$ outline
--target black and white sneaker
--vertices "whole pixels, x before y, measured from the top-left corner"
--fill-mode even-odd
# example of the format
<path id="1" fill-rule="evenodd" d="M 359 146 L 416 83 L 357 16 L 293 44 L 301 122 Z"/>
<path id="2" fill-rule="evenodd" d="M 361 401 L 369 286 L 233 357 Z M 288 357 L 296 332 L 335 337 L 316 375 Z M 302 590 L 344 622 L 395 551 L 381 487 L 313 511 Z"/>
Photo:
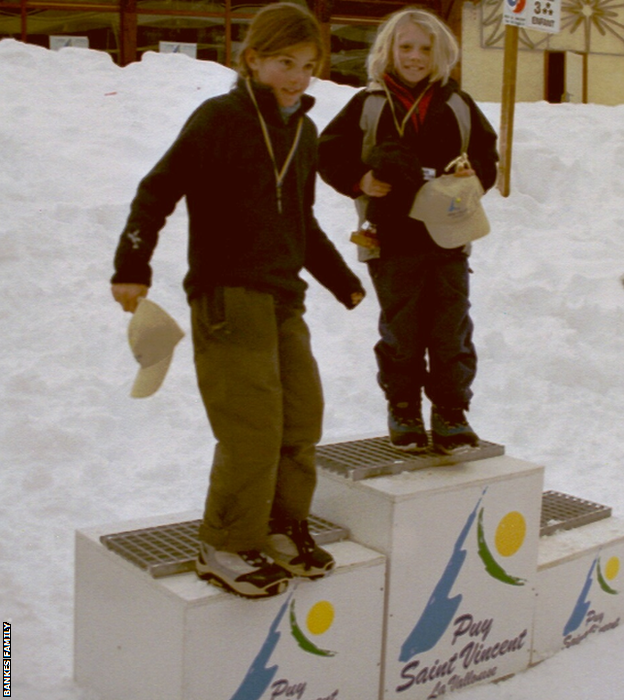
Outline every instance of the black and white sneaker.
<path id="1" fill-rule="evenodd" d="M 413 403 L 403 402 L 389 403 L 388 410 L 388 425 L 390 441 L 393 447 L 406 452 L 418 452 L 424 450 L 428 447 L 428 438 L 423 421 L 420 402 Z"/>
<path id="2" fill-rule="evenodd" d="M 335 562 L 331 554 L 317 545 L 310 534 L 307 520 L 281 519 L 271 519 L 269 534 L 263 551 L 277 563 L 293 575 L 305 577 L 313 579 L 322 577 L 334 568 Z"/>
<path id="3" fill-rule="evenodd" d="M 468 422 L 462 408 L 448 408 L 433 405 L 431 413 L 431 426 L 433 446 L 439 451 L 447 453 L 478 446 L 480 441 L 478 436 Z"/>
<path id="4" fill-rule="evenodd" d="M 196 561 L 196 572 L 200 578 L 241 596 L 249 598 L 258 598 L 274 596 L 286 591 L 289 581 L 292 577 L 290 573 L 276 563 L 271 562 L 261 553 L 255 550 L 245 551 L 234 553 L 216 550 L 213 546 L 201 541 L 198 557 Z"/>

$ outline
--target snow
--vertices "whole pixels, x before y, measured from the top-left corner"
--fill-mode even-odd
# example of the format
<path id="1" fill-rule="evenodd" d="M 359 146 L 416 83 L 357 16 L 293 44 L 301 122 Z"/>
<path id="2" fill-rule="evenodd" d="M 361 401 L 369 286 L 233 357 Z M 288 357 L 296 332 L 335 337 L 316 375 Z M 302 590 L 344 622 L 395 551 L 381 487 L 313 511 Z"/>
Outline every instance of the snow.
<path id="1" fill-rule="evenodd" d="M 141 62 L 120 69 L 104 53 L 68 47 L 57 53 L 5 39 L 0 44 L 0 309 L 3 349 L 0 356 L 2 500 L 0 612 L 13 628 L 13 696 L 22 700 L 93 700 L 95 696 L 72 682 L 73 531 L 100 524 L 202 508 L 213 444 L 194 380 L 187 304 L 180 283 L 186 267 L 186 212 L 180 205 L 166 226 L 154 258 L 155 282 L 150 297 L 165 307 L 186 330 L 163 388 L 147 401 L 128 398 L 137 367 L 125 339 L 128 318 L 112 300 L 109 289 L 113 252 L 138 181 L 164 152 L 193 108 L 208 97 L 229 90 L 234 74 L 224 67 L 178 55 L 146 54 Z M 511 197 L 492 190 L 484 201 L 494 232 L 473 246 L 472 302 L 480 364 L 470 420 L 485 439 L 504 444 L 508 455 L 546 466 L 545 486 L 608 505 L 621 517 L 624 511 L 620 450 L 624 442 L 623 412 L 624 262 L 624 107 L 535 103 L 516 106 Z M 322 225 L 367 286 L 368 296 L 359 308 L 349 313 L 315 282 L 308 294 L 308 319 L 327 397 L 324 442 L 384 434 L 386 406 L 376 385 L 372 346 L 376 338 L 377 307 L 371 285 L 347 238 L 356 220 L 351 203 L 319 182 L 316 211 Z M 459 696 L 468 700 L 622 700 L 624 627 L 594 638 L 500 684 L 468 689 Z M 318 98 L 312 117 L 321 129 L 354 92 L 352 88 L 317 80 L 309 91 Z M 494 126 L 499 127 L 499 104 L 480 105 Z"/>

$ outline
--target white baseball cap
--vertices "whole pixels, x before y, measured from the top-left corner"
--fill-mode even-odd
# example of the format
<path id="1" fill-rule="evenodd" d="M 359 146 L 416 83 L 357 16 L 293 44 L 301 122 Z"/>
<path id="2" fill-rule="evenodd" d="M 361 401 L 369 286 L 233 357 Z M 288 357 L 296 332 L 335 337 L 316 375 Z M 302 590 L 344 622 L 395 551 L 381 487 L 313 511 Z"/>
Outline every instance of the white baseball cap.
<path id="1" fill-rule="evenodd" d="M 159 306 L 150 300 L 144 298 L 139 300 L 139 304 L 130 321 L 128 328 L 128 337 L 131 350 L 140 367 L 130 394 L 133 398 L 145 398 L 155 393 L 163 383 L 173 356 L 174 348 L 184 335 L 184 333 L 173 318 Z"/>
<path id="2" fill-rule="evenodd" d="M 489 233 L 490 226 L 481 203 L 483 189 L 477 177 L 457 177 L 453 175 L 445 175 L 426 182 L 418 193 L 409 215 L 409 217 L 423 221 L 435 243 L 443 248 L 449 249 L 462 246 Z"/>

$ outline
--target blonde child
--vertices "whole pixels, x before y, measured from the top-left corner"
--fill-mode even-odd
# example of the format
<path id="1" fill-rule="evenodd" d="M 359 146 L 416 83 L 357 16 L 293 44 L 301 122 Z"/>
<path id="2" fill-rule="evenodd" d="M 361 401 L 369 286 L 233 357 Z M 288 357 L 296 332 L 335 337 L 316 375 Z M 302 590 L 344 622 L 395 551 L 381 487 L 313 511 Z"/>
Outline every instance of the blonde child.
<path id="1" fill-rule="evenodd" d="M 310 537 L 307 520 L 316 482 L 315 447 L 321 436 L 323 401 L 317 366 L 311 352 L 309 333 L 303 318 L 305 285 L 299 274 L 304 267 L 349 309 L 363 298 L 364 289 L 316 222 L 313 212 L 317 149 L 316 130 L 306 113 L 315 101 L 304 92 L 325 59 L 318 22 L 303 8 L 283 2 L 265 6 L 253 19 L 240 52 L 237 83 L 230 93 L 207 100 L 191 116 L 170 149 L 141 182 L 116 253 L 112 292 L 126 311 L 134 311 L 138 298 L 146 295 L 151 281 L 149 262 L 162 226 L 180 198 L 186 197 L 189 216 L 189 270 L 184 283 L 191 309 L 195 362 L 199 388 L 217 442 L 200 534 L 200 549 L 195 569 L 200 577 L 246 597 L 265 597 L 284 591 L 291 576 L 321 577 L 334 567 L 333 558 Z"/>
<path id="2" fill-rule="evenodd" d="M 473 325 L 469 313 L 468 251 L 463 248 L 444 249 L 435 244 L 423 223 L 408 216 L 417 193 L 426 180 L 443 174 L 445 167 L 460 155 L 462 145 L 460 115 L 468 115 L 470 167 L 457 175 L 478 177 L 485 191 L 495 183 L 497 165 L 496 134 L 472 99 L 449 77 L 459 57 L 459 47 L 449 28 L 431 12 L 408 8 L 394 14 L 381 26 L 368 58 L 369 86 L 356 94 L 320 135 L 320 175 L 338 191 L 357 200 L 362 214 L 376 230 L 376 249 L 362 248 L 360 258 L 367 262 L 381 307 L 380 338 L 375 347 L 378 366 L 378 381 L 388 401 L 388 425 L 391 444 L 408 451 L 420 451 L 429 445 L 420 406 L 423 390 L 432 402 L 431 425 L 434 446 L 443 452 L 478 443 L 478 438 L 466 419 L 478 360 L 472 340 Z"/>

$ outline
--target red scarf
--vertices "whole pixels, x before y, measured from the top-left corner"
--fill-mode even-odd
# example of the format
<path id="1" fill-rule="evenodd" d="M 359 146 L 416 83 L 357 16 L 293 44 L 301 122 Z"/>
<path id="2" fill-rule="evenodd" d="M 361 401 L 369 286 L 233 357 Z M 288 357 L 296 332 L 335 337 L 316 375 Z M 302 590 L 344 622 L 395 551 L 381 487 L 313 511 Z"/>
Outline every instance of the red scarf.
<path id="1" fill-rule="evenodd" d="M 399 102 L 407 112 L 418 97 L 413 95 L 412 91 L 389 74 L 385 73 L 383 77 L 384 81 L 390 92 Z M 431 101 L 433 93 L 433 85 L 428 85 L 425 89 L 425 93 L 411 116 L 411 120 L 414 126 L 415 131 L 418 132 L 420 125 L 423 121 Z"/>

